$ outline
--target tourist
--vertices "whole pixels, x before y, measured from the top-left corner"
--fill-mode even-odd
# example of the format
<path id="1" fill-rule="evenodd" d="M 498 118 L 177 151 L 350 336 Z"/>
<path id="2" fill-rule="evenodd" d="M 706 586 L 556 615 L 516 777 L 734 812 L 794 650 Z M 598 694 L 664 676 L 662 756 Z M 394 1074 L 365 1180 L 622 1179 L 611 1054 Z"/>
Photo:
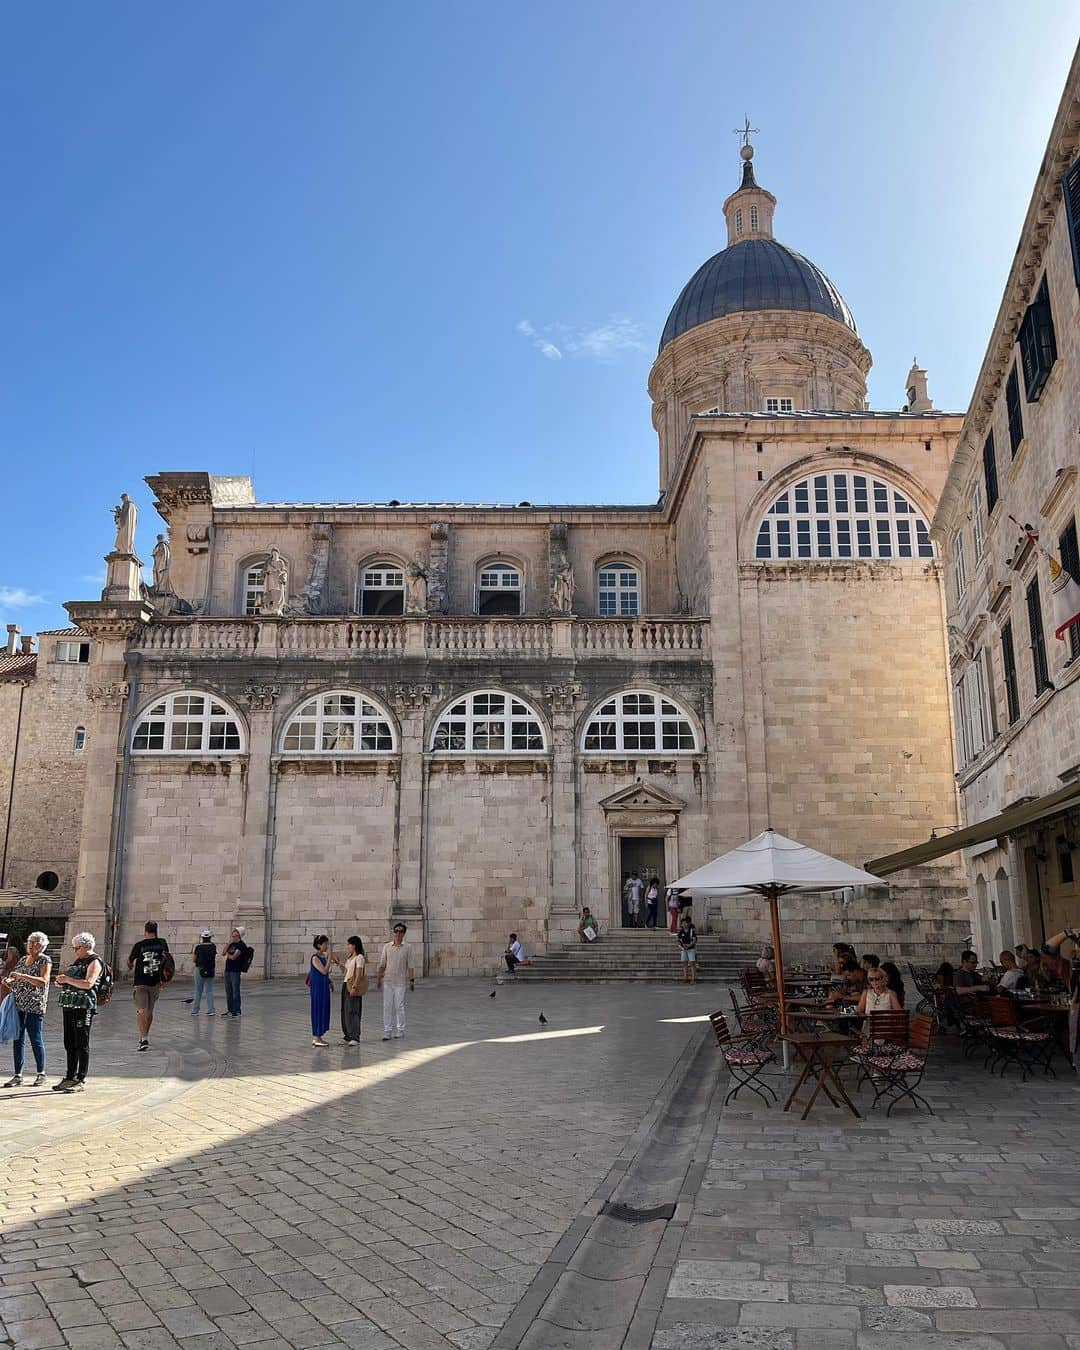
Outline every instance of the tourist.
<path id="1" fill-rule="evenodd" d="M 880 957 L 875 953 L 865 953 L 862 957 L 860 963 L 863 969 L 868 975 L 873 970 L 879 969 L 881 964 Z"/>
<path id="2" fill-rule="evenodd" d="M 191 1015 L 198 1016 L 204 992 L 206 996 L 208 1017 L 215 1017 L 214 992 L 214 981 L 216 970 L 217 946 L 212 940 L 212 932 L 208 929 L 203 929 L 200 942 L 193 947 L 194 975 L 194 1002 Z"/>
<path id="3" fill-rule="evenodd" d="M 405 1036 L 406 1020 L 405 1016 L 406 984 L 411 992 L 415 989 L 415 979 L 410 948 L 403 942 L 407 931 L 405 923 L 399 921 L 394 925 L 392 941 L 383 945 L 378 969 L 377 986 L 383 992 L 383 1014 L 384 1030 L 383 1041 Z"/>
<path id="4" fill-rule="evenodd" d="M 341 994 L 341 1021 L 343 1037 L 347 1045 L 358 1045 L 361 1038 L 361 1030 L 363 995 L 367 988 L 366 969 L 366 958 L 361 937 L 353 935 L 347 939 L 348 954 L 344 964 L 344 975 Z"/>
<path id="5" fill-rule="evenodd" d="M 623 894 L 627 905 L 628 921 L 628 926 L 637 927 L 640 914 L 640 907 L 644 892 L 644 884 L 635 869 L 630 875 L 623 887 Z"/>
<path id="6" fill-rule="evenodd" d="M 1018 965 L 1014 953 L 1010 950 L 1005 950 L 1000 953 L 999 959 L 1003 972 L 997 986 L 998 992 L 1014 993 L 1020 989 L 1027 987 L 1027 978 L 1024 972 Z"/>
<path id="7" fill-rule="evenodd" d="M 668 929 L 673 934 L 677 934 L 680 909 L 679 892 L 674 888 L 669 887 L 666 891 L 666 906 L 668 917 Z"/>
<path id="8" fill-rule="evenodd" d="M 135 1008 L 139 1038 L 137 1049 L 143 1052 L 149 1050 L 149 1034 L 153 1022 L 156 1003 L 159 997 L 166 960 L 172 961 L 167 942 L 158 936 L 158 924 L 149 919 L 144 926 L 144 938 L 134 944 L 127 961 L 127 968 L 133 972 L 133 1000 Z"/>
<path id="9" fill-rule="evenodd" d="M 768 944 L 764 944 L 760 955 L 755 964 L 756 969 L 770 980 L 775 980 L 775 965 L 773 948 Z"/>
<path id="10" fill-rule="evenodd" d="M 327 1044 L 324 1037 L 330 1026 L 330 1005 L 332 990 L 330 971 L 334 960 L 329 937 L 323 933 L 314 938 L 307 979 L 310 996 L 310 1015 L 313 1046 L 323 1047 Z"/>
<path id="11" fill-rule="evenodd" d="M 228 944 L 223 953 L 225 965 L 224 973 L 227 1010 L 223 1015 L 230 1017 L 238 1017 L 242 1015 L 241 998 L 241 978 L 247 962 L 247 946 L 243 939 L 245 928 L 237 925 L 231 932 Z"/>
<path id="12" fill-rule="evenodd" d="M 697 968 L 696 945 L 697 934 L 690 913 L 685 913 L 680 920 L 678 931 L 678 939 L 681 950 L 681 960 L 684 971 L 684 983 L 696 983 Z"/>
<path id="13" fill-rule="evenodd" d="M 598 922 L 588 906 L 583 906 L 581 919 L 577 927 L 577 934 L 581 943 L 587 945 L 599 937 L 599 926 Z M 592 936 L 588 936 L 590 932 Z"/>
<path id="14" fill-rule="evenodd" d="M 45 1083 L 46 1053 L 43 1036 L 43 1027 L 48 997 L 52 962 L 45 954 L 49 938 L 42 932 L 36 931 L 29 934 L 27 941 L 27 954 L 7 973 L 6 977 L 18 1017 L 19 1030 L 13 1044 L 13 1077 L 4 1083 L 3 1087 L 17 1087 L 23 1083 L 22 1071 L 25 1051 L 25 1039 L 29 1037 L 37 1072 L 32 1086 L 41 1086 Z"/>
<path id="15" fill-rule="evenodd" d="M 844 971 L 844 963 L 849 957 L 854 958 L 855 954 L 854 949 L 850 944 L 843 942 L 837 942 L 832 945 L 833 957 L 832 974 L 842 975 Z"/>
<path id="16" fill-rule="evenodd" d="M 900 1008 L 904 1007 L 906 994 L 904 982 L 898 966 L 893 961 L 885 961 L 881 963 L 880 969 L 886 974 L 888 988 L 896 995 Z"/>
<path id="17" fill-rule="evenodd" d="M 5 947 L 2 962 L 0 962 L 0 995 L 9 992 L 6 981 L 8 973 L 17 965 L 23 955 L 17 945 L 12 944 Z"/>
<path id="18" fill-rule="evenodd" d="M 872 969 L 867 976 L 867 987 L 861 994 L 858 1005 L 858 1013 L 866 1019 L 874 1012 L 900 1011 L 902 1006 L 895 992 L 888 987 L 888 978 L 885 972 L 879 969 Z M 864 1030 L 869 1031 L 867 1026 Z"/>
<path id="19" fill-rule="evenodd" d="M 93 1019 L 97 1009 L 96 986 L 105 969 L 102 962 L 94 953 L 95 937 L 87 932 L 80 932 L 71 939 L 75 960 L 56 980 L 63 1019 L 63 1032 L 67 1063 L 65 1077 L 51 1089 L 66 1093 L 82 1092 L 88 1071 L 90 1042 Z"/>
<path id="20" fill-rule="evenodd" d="M 526 952 L 516 933 L 510 933 L 509 942 L 504 954 L 504 959 L 509 973 L 513 975 L 518 965 L 530 965 Z"/>
<path id="21" fill-rule="evenodd" d="M 1071 963 L 1061 955 L 1062 944 L 1068 940 L 1074 942 L 1074 952 L 1080 945 L 1080 932 L 1072 929 L 1066 929 L 1051 936 L 1041 946 L 1041 965 L 1047 983 L 1057 985 L 1068 985 L 1071 978 Z"/>
<path id="22" fill-rule="evenodd" d="M 645 894 L 646 904 L 646 912 L 645 927 L 656 930 L 658 918 L 658 908 L 660 892 L 660 883 L 658 877 L 652 876 L 649 881 Z"/>
<path id="23" fill-rule="evenodd" d="M 961 953 L 960 967 L 955 973 L 954 985 L 957 996 L 962 997 L 967 997 L 980 992 L 987 992 L 988 987 L 982 980 L 978 973 L 978 954 L 971 950 L 966 950 Z"/>
<path id="24" fill-rule="evenodd" d="M 866 972 L 851 953 L 841 959 L 839 972 L 842 983 L 830 991 L 827 1001 L 846 1004 L 857 1002 L 867 985 Z"/>

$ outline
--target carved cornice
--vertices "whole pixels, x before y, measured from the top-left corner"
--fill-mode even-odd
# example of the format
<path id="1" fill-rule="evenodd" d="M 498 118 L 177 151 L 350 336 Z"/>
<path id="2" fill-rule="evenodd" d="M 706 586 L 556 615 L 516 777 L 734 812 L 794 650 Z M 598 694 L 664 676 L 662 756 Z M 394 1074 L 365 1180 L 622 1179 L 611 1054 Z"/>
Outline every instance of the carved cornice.
<path id="1" fill-rule="evenodd" d="M 432 687 L 428 685 L 398 685 L 391 696 L 397 713 L 402 714 L 422 712 L 426 706 L 432 692 Z"/>
<path id="2" fill-rule="evenodd" d="M 154 507 L 160 516 L 168 522 L 173 512 L 182 507 L 194 504 L 212 505 L 212 498 L 210 478 L 206 473 L 171 473 L 146 476 L 145 481 L 155 495 Z"/>
<path id="3" fill-rule="evenodd" d="M 88 696 L 93 703 L 108 706 L 119 706 L 127 698 L 129 691 L 129 683 L 122 681 L 107 683 L 89 685 L 87 692 Z"/>
<path id="4" fill-rule="evenodd" d="M 251 712 L 271 712 L 275 702 L 281 693 L 280 686 L 268 684 L 250 684 L 245 691 L 245 696 Z"/>
<path id="5" fill-rule="evenodd" d="M 583 686 L 579 683 L 564 683 L 545 687 L 544 693 L 552 708 L 553 712 L 560 713 L 572 713 L 575 708 L 575 702 L 583 693 Z"/>
<path id="6" fill-rule="evenodd" d="M 141 600 L 125 601 L 79 601 L 67 602 L 64 606 L 74 624 L 92 637 L 103 640 L 135 638 L 149 624 L 154 612 L 152 606 Z"/>

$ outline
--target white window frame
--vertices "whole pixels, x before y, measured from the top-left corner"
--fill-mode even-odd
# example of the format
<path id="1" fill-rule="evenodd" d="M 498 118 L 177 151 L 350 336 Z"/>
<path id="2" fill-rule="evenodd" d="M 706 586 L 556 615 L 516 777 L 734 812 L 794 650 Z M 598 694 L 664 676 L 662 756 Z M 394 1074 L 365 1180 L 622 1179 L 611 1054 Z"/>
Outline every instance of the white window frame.
<path id="1" fill-rule="evenodd" d="M 383 558 L 365 564 L 360 568 L 357 585 L 356 611 L 367 618 L 396 617 L 404 613 L 406 594 L 406 570 L 402 564 L 392 559 Z M 364 604 L 365 594 L 377 594 L 390 595 L 399 593 L 401 597 L 401 608 L 382 611 L 374 611 L 365 615 Z"/>
<path id="2" fill-rule="evenodd" d="M 394 724 L 386 709 L 376 700 L 359 690 L 341 688 L 322 692 L 302 701 L 286 721 L 279 742 L 280 753 L 287 756 L 368 757 L 396 754 L 398 747 Z M 372 738 L 383 743 L 363 746 L 362 741 Z M 353 708 L 350 713 L 344 700 L 352 700 Z M 342 738 L 352 743 L 345 746 L 339 742 Z"/>
<path id="3" fill-rule="evenodd" d="M 780 414 L 794 412 L 794 400 L 790 397 L 767 397 L 765 401 L 765 411 L 769 413 Z"/>
<path id="4" fill-rule="evenodd" d="M 131 751 L 133 755 L 161 756 L 241 755 L 245 750 L 244 724 L 233 709 L 218 696 L 201 689 L 181 689 L 152 702 L 139 714 L 132 734 Z M 192 711 L 184 705 L 195 699 L 202 699 L 202 710 Z M 182 726 L 186 745 L 174 746 L 175 734 Z M 139 744 L 140 740 L 161 740 L 161 745 Z M 189 743 L 197 735 L 198 744 Z"/>
<path id="5" fill-rule="evenodd" d="M 742 208 L 736 208 L 735 213 L 735 231 L 736 237 L 741 237 L 743 233 L 743 212 Z"/>
<path id="6" fill-rule="evenodd" d="M 62 664 L 89 664 L 91 652 L 91 644 L 89 640 L 57 640 L 55 651 L 55 662 Z"/>
<path id="7" fill-rule="evenodd" d="M 475 599 L 475 613 L 481 617 L 513 617 L 524 612 L 524 572 L 516 563 L 503 559 L 494 559 L 479 565 L 476 570 Z M 489 595 L 506 595 L 516 593 L 518 600 L 517 610 L 509 614 L 505 612 L 485 614 L 482 607 L 483 597 Z"/>
<path id="8" fill-rule="evenodd" d="M 929 534 L 929 523 L 905 492 L 885 478 L 834 465 L 798 480 L 776 493 L 760 519 L 755 538 L 753 557 L 757 560 L 828 561 L 862 561 L 883 558 L 902 561 L 934 558 L 937 552 Z M 866 509 L 856 509 L 861 501 Z"/>
<path id="9" fill-rule="evenodd" d="M 502 756 L 526 756 L 547 753 L 548 741 L 543 719 L 527 701 L 504 689 L 487 688 L 472 691 L 454 700 L 442 711 L 433 728 L 429 744 L 432 754 L 490 754 Z"/>
<path id="10" fill-rule="evenodd" d="M 956 598 L 958 602 L 963 598 L 967 588 L 967 575 L 966 548 L 963 527 L 955 533 L 953 544 L 953 575 Z"/>
<path id="11" fill-rule="evenodd" d="M 74 751 L 82 751 L 86 745 L 86 731 L 85 727 L 80 725 L 75 728 L 73 736 L 73 745 L 72 747 Z"/>
<path id="12" fill-rule="evenodd" d="M 750 210 L 750 229 L 751 233 L 756 233 L 759 229 L 759 209 L 757 205 L 751 205 Z"/>
<path id="13" fill-rule="evenodd" d="M 261 607 L 265 592 L 266 569 L 267 563 L 265 559 L 245 565 L 243 570 L 241 610 L 245 617 L 258 617 L 262 612 Z"/>
<path id="14" fill-rule="evenodd" d="M 638 617 L 641 612 L 641 571 L 633 562 L 623 559 L 614 559 L 600 565 L 597 570 L 597 614 L 603 618 L 625 618 Z"/>
<path id="15" fill-rule="evenodd" d="M 957 713 L 957 746 L 960 763 L 964 767 L 979 757 L 992 740 L 992 735 L 988 704 L 985 664 L 981 650 L 966 667 L 954 687 Z"/>
<path id="16" fill-rule="evenodd" d="M 971 523 L 974 559 L 975 563 L 980 562 L 984 556 L 985 548 L 985 527 L 984 523 L 981 485 L 977 481 L 973 486 L 970 502 L 969 517 Z"/>
<path id="17" fill-rule="evenodd" d="M 682 755 L 702 752 L 695 719 L 675 700 L 654 690 L 633 688 L 619 691 L 603 701 L 588 717 L 581 736 L 580 749 L 584 754 Z M 672 737 L 682 743 L 670 745 Z M 652 744 L 640 744 L 643 739 Z"/>

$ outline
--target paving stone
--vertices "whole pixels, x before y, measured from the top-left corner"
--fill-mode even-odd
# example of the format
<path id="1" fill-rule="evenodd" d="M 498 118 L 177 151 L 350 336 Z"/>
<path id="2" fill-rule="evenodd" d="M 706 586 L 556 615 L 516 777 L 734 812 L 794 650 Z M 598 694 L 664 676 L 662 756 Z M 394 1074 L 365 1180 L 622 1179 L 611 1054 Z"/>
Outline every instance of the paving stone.
<path id="1" fill-rule="evenodd" d="M 671 1327 L 656 1332 L 652 1341 L 653 1350 L 795 1350 L 795 1339 L 793 1333 L 760 1328 L 721 1328 L 693 1323 L 680 1322 Z"/>
<path id="2" fill-rule="evenodd" d="M 862 1320 L 868 1330 L 888 1332 L 911 1332 L 931 1329 L 934 1325 L 931 1317 L 914 1309 L 898 1307 L 877 1307 L 867 1309 Z"/>
<path id="3" fill-rule="evenodd" d="M 969 1287 L 951 1286 L 902 1286 L 886 1284 L 884 1288 L 885 1301 L 892 1306 L 927 1308 L 945 1308 L 976 1307 L 976 1297 Z"/>

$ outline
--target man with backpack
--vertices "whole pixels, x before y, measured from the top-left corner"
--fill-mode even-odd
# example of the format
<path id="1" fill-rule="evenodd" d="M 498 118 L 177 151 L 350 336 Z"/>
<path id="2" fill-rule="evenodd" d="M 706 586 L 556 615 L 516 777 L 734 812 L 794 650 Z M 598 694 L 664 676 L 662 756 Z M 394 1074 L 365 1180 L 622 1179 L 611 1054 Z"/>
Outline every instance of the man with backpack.
<path id="1" fill-rule="evenodd" d="M 225 964 L 225 982 L 227 1010 L 223 1016 L 238 1017 L 242 1016 L 241 999 L 241 976 L 250 969 L 255 951 L 243 941 L 244 926 L 235 926 L 231 932 L 229 942 L 224 952 Z"/>
<path id="2" fill-rule="evenodd" d="M 133 945 L 126 967 L 133 972 L 133 995 L 139 1034 L 138 1052 L 149 1050 L 149 1033 L 153 1022 L 154 1010 L 162 985 L 169 982 L 175 972 L 175 962 L 165 941 L 158 937 L 158 924 L 149 919 L 144 926 L 144 938 Z"/>

